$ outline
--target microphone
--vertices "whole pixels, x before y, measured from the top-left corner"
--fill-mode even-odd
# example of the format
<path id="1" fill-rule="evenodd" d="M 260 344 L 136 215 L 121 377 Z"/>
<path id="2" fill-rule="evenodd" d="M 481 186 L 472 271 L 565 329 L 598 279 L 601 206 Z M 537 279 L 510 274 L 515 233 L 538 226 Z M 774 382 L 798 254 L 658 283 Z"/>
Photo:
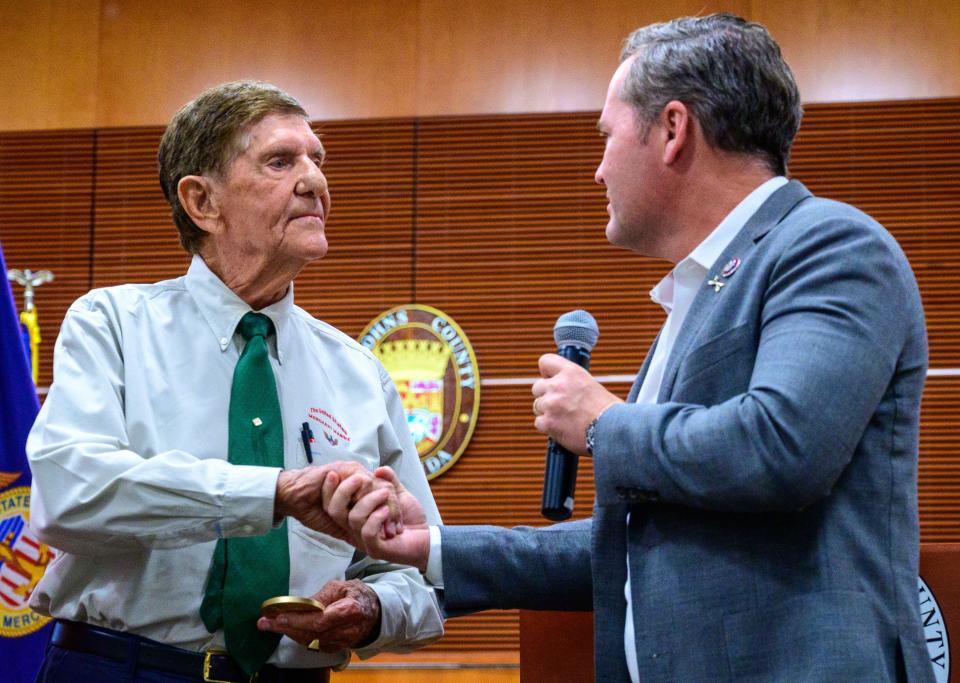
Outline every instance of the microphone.
<path id="1" fill-rule="evenodd" d="M 563 521 L 571 516 L 574 505 L 574 497 L 579 456 L 558 445 L 551 437 L 548 441 L 541 512 L 543 516 L 552 521 Z M 590 354 L 599 336 L 598 326 L 592 315 L 584 310 L 576 310 L 563 314 L 558 318 L 554 327 L 554 338 L 558 348 L 557 354 L 579 365 L 585 369 L 589 369 Z"/>

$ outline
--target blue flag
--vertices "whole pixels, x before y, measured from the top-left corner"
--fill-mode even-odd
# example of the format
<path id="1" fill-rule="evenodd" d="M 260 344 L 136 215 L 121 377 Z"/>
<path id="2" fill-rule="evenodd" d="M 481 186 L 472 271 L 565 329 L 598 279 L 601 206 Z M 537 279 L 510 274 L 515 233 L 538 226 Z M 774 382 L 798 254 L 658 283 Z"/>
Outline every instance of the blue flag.
<path id="1" fill-rule="evenodd" d="M 0 664 L 3 680 L 12 683 L 32 683 L 39 668 L 49 634 L 49 620 L 34 613 L 27 604 L 30 594 L 56 551 L 39 542 L 28 528 L 31 476 L 25 453 L 26 438 L 38 412 L 39 406 L 25 353 L 22 330 L 6 275 L 7 271 L 0 244 L 0 383 Z"/>

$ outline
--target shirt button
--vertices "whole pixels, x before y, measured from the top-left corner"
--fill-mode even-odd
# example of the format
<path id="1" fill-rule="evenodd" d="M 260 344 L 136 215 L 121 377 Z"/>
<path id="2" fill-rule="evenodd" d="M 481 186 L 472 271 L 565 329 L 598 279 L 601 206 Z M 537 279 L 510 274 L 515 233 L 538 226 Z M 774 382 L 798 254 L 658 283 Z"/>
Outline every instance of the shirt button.
<path id="1" fill-rule="evenodd" d="M 254 532 L 254 528 L 251 524 L 247 524 L 242 527 L 243 532 L 247 534 L 251 534 Z"/>
<path id="2" fill-rule="evenodd" d="M 219 341 L 221 347 L 226 347 L 228 344 L 229 340 L 225 337 L 221 337 Z"/>

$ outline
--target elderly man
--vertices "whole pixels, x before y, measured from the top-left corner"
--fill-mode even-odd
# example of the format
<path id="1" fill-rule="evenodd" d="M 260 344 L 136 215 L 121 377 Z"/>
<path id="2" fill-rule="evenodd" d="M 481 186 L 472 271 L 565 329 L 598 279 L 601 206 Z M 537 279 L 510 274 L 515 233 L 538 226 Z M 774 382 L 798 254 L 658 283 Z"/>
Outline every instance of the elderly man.
<path id="1" fill-rule="evenodd" d="M 615 397 L 578 366 L 550 353 L 539 360 L 542 377 L 533 385 L 535 426 L 571 450 L 592 457 L 597 492 L 593 519 L 543 528 L 447 527 L 431 530 L 413 497 L 404 496 L 404 533 L 384 529 L 386 491 L 374 491 L 350 508 L 358 481 L 346 482 L 331 495 L 327 510 L 370 554 L 416 565 L 444 589 L 444 605 L 451 613 L 490 608 L 593 609 L 598 681 L 932 681 L 916 598 L 918 554 L 917 477 L 919 409 L 927 362 L 926 332 L 918 288 L 906 258 L 894 239 L 874 220 L 849 206 L 815 197 L 801 184 L 783 177 L 801 112 L 797 87 L 777 45 L 763 27 L 726 14 L 676 20 L 639 29 L 630 37 L 611 81 L 598 126 L 607 143 L 595 180 L 606 186 L 610 217 L 605 233 L 612 244 L 677 264 L 650 294 L 668 315 L 626 401 Z M 288 629 L 310 620 L 290 618 Z"/>
<path id="2" fill-rule="evenodd" d="M 326 473 L 334 471 L 342 478 L 388 463 L 438 523 L 439 518 L 407 428 L 399 397 L 386 371 L 368 350 L 293 304 L 293 280 L 305 265 L 325 255 L 330 198 L 322 167 L 325 152 L 298 101 L 269 84 L 236 81 L 206 91 L 176 114 L 160 142 L 160 179 L 184 248 L 194 256 L 186 276 L 152 285 L 126 285 L 89 292 L 69 308 L 56 346 L 53 385 L 29 438 L 28 452 L 33 473 L 32 525 L 42 540 L 63 551 L 33 593 L 31 606 L 58 619 L 39 681 L 219 680 L 323 681 L 330 668 L 346 664 L 352 647 L 363 657 L 385 650 L 402 651 L 429 643 L 443 634 L 435 595 L 415 570 L 366 559 L 324 531 L 333 531 L 319 502 Z M 256 629 L 261 602 L 274 596 L 315 594 L 326 606 L 310 646 Z M 378 485 L 367 475 L 360 487 L 365 491 Z"/>

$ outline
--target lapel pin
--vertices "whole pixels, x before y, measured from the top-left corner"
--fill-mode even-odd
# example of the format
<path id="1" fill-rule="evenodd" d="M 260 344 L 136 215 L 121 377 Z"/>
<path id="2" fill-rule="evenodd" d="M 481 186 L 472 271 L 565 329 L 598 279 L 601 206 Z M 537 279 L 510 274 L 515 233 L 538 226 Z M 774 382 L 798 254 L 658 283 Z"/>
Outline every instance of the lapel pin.
<path id="1" fill-rule="evenodd" d="M 714 287 L 714 292 L 719 292 L 722 287 L 724 286 L 724 282 L 721 281 L 718 276 L 714 276 L 713 278 L 707 282 L 707 285 Z"/>
<path id="2" fill-rule="evenodd" d="M 725 265 L 720 275 L 725 278 L 728 278 L 735 273 L 741 264 L 741 260 L 739 257 L 735 257 L 728 261 Z"/>
<path id="3" fill-rule="evenodd" d="M 263 421 L 258 417 L 256 417 L 252 419 L 252 421 L 253 425 L 258 427 L 262 425 Z"/>

